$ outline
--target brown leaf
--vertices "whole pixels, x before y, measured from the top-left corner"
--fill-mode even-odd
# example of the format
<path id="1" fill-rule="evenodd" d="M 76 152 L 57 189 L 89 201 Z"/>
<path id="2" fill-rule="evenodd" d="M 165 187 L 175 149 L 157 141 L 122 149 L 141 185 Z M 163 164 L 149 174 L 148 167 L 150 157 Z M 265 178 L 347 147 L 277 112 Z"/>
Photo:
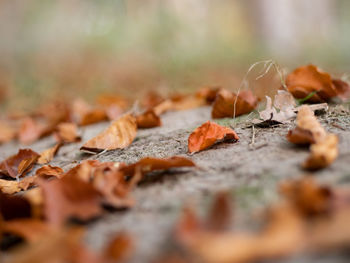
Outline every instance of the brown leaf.
<path id="1" fill-rule="evenodd" d="M 168 100 L 165 100 L 153 108 L 154 111 L 156 115 L 160 116 L 162 114 L 166 112 L 174 109 L 174 105 L 173 103 L 170 99 L 166 99 Z"/>
<path id="2" fill-rule="evenodd" d="M 73 176 L 65 176 L 62 178 L 49 181 L 37 180 L 43 191 L 44 203 L 44 213 L 48 222 L 55 225 L 59 225 L 63 223 L 68 219 L 72 217 L 82 220 L 88 220 L 101 214 L 100 201 L 100 195 L 96 189 L 90 184 L 83 181 L 77 177 Z"/>
<path id="3" fill-rule="evenodd" d="M 312 111 L 309 106 L 305 105 L 300 107 L 297 115 L 297 126 L 294 130 L 290 130 L 287 135 L 287 139 L 291 142 L 297 144 L 310 144 L 322 141 L 326 138 L 326 132 L 317 119 Z"/>
<path id="4" fill-rule="evenodd" d="M 344 101 L 347 101 L 349 99 L 350 95 L 350 87 L 349 83 L 346 82 L 341 80 L 342 79 L 333 79 L 332 82 L 334 86 L 337 91 L 338 97 Z"/>
<path id="5" fill-rule="evenodd" d="M 33 118 L 27 117 L 21 123 L 20 128 L 18 134 L 18 136 L 20 143 L 26 144 L 30 144 L 40 138 L 42 134 L 44 129 L 44 125 L 34 120 Z"/>
<path id="6" fill-rule="evenodd" d="M 212 108 L 212 118 L 218 118 L 231 117 L 231 118 L 235 115 L 236 117 L 250 112 L 256 108 L 258 102 L 257 98 L 253 95 L 251 91 L 248 90 L 244 91 L 240 91 L 237 98 L 237 95 L 227 90 L 223 89 L 218 92 Z"/>
<path id="7" fill-rule="evenodd" d="M 27 176 L 20 181 L 8 180 L 0 179 L 0 191 L 6 194 L 13 194 L 19 192 L 23 190 L 27 190 L 30 187 L 34 185 L 34 183 L 35 177 L 31 176 Z"/>
<path id="8" fill-rule="evenodd" d="M 24 175 L 29 171 L 31 170 L 33 166 L 39 158 L 39 154 L 29 149 L 20 149 L 17 154 L 10 157 L 0 163 L 0 174 L 14 178 L 20 177 Z"/>
<path id="9" fill-rule="evenodd" d="M 2 227 L 3 227 L 3 232 L 13 234 L 22 238 L 29 242 L 34 242 L 40 240 L 43 236 L 44 235 L 49 233 L 50 229 L 49 225 L 42 221 L 37 219 L 30 219 L 26 218 L 24 219 L 17 219 L 5 222 Z"/>
<path id="10" fill-rule="evenodd" d="M 311 92 L 317 92 L 307 101 L 316 103 L 319 102 L 324 102 L 328 101 L 333 97 L 337 96 L 338 93 L 334 85 L 333 85 L 331 76 L 327 73 L 315 66 L 310 64 L 310 65 L 300 67 L 296 69 L 287 76 L 286 80 L 286 84 L 289 92 L 293 94 L 294 97 L 298 99 L 302 99 L 308 96 Z"/>
<path id="11" fill-rule="evenodd" d="M 0 144 L 5 143 L 10 141 L 16 137 L 16 130 L 9 124 L 4 121 L 0 121 Z"/>
<path id="12" fill-rule="evenodd" d="M 310 155 L 307 159 L 303 164 L 303 168 L 307 169 L 308 170 L 316 170 L 324 168 L 330 165 L 337 158 L 338 154 L 338 138 L 336 135 L 332 134 L 328 134 L 324 140 L 311 145 L 310 150 Z"/>
<path id="13" fill-rule="evenodd" d="M 57 153 L 59 149 L 62 145 L 61 143 L 58 143 L 52 147 L 45 150 L 41 153 L 39 159 L 38 158 L 37 163 L 42 164 L 46 164 L 50 162 L 52 162 L 51 161 Z"/>
<path id="14" fill-rule="evenodd" d="M 221 90 L 219 86 L 207 86 L 209 87 L 204 87 L 199 90 L 196 92 L 196 96 L 199 97 L 203 98 L 206 100 L 207 104 L 211 104 L 216 99 L 217 93 Z"/>
<path id="15" fill-rule="evenodd" d="M 105 130 L 95 137 L 86 142 L 80 149 L 81 150 L 91 152 L 100 152 L 104 150 L 123 149 L 130 145 L 136 136 L 137 130 L 136 119 L 132 115 L 128 114 L 123 116 L 117 120 L 112 122 L 110 126 Z"/>
<path id="16" fill-rule="evenodd" d="M 105 262 L 109 262 L 124 261 L 129 258 L 133 249 L 133 241 L 131 237 L 128 234 L 124 233 L 118 233 L 118 234 L 113 237 L 113 238 L 106 247 L 102 253 L 102 257 L 104 258 Z"/>
<path id="17" fill-rule="evenodd" d="M 105 110 L 101 108 L 94 108 L 89 105 L 83 100 L 82 99 L 78 99 L 73 102 L 72 111 L 72 117 L 75 122 L 82 126 L 91 124 L 107 120 L 107 116 Z"/>
<path id="18" fill-rule="evenodd" d="M 141 105 L 146 109 L 152 109 L 163 102 L 164 100 L 163 96 L 162 96 L 158 93 L 155 91 L 150 91 L 145 95 L 141 101 Z"/>
<path id="19" fill-rule="evenodd" d="M 32 216 L 31 205 L 29 201 L 21 196 L 4 194 L 0 190 L 0 217 L 2 217 L 5 221 L 7 220 L 11 220 L 21 218 L 28 218 Z"/>
<path id="20" fill-rule="evenodd" d="M 144 158 L 137 162 L 133 164 L 125 166 L 123 166 L 119 169 L 124 175 L 128 176 L 132 176 L 136 173 L 137 169 L 140 169 L 140 171 L 143 175 L 150 172 L 158 170 L 167 170 L 171 168 L 182 167 L 192 167 L 196 165 L 190 160 L 184 157 L 177 156 L 173 156 L 173 157 L 163 159 L 147 157 L 148 158 Z"/>
<path id="21" fill-rule="evenodd" d="M 139 115 L 136 116 L 137 127 L 140 128 L 151 128 L 161 126 L 161 120 L 159 116 L 153 111 L 155 110 L 148 110 L 143 113 Z"/>
<path id="22" fill-rule="evenodd" d="M 57 126 L 57 130 L 55 134 L 55 137 L 58 143 L 71 143 L 78 142 L 82 139 L 81 138 L 78 134 L 77 125 L 73 123 L 69 123 L 65 122 L 66 123 L 61 123 Z"/>
<path id="23" fill-rule="evenodd" d="M 112 106 L 114 105 L 119 107 L 123 110 L 125 110 L 127 108 L 129 103 L 128 102 L 125 98 L 117 95 L 111 94 L 102 94 L 97 97 L 96 101 L 99 105 L 107 107 Z"/>
<path id="24" fill-rule="evenodd" d="M 62 168 L 49 165 L 47 165 L 42 167 L 37 170 L 35 176 L 37 177 L 44 178 L 48 178 L 55 177 L 60 178 L 63 176 L 64 172 Z"/>
<path id="25" fill-rule="evenodd" d="M 229 194 L 226 192 L 221 192 L 217 194 L 216 194 L 215 198 L 208 215 L 207 217 L 206 228 L 211 231 L 223 231 L 228 229 L 231 224 L 232 214 L 230 201 Z"/>
<path id="26" fill-rule="evenodd" d="M 188 139 L 188 151 L 191 153 L 197 152 L 208 148 L 216 143 L 217 141 L 222 140 L 226 141 L 227 140 L 232 140 L 236 141 L 240 139 L 237 134 L 232 129 L 218 125 L 218 124 L 208 121 L 202 125 L 194 130 L 191 134 Z"/>

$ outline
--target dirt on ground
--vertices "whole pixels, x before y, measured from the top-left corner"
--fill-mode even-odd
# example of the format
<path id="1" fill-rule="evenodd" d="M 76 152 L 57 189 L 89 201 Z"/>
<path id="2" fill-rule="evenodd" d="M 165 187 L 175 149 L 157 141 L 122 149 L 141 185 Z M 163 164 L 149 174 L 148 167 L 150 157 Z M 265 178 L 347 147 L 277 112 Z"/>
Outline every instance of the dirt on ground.
<path id="1" fill-rule="evenodd" d="M 184 168 L 161 173 L 153 173 L 131 193 L 137 203 L 132 209 L 108 212 L 102 217 L 90 223 L 85 240 L 91 248 L 98 250 L 117 232 L 126 231 L 134 237 L 135 249 L 131 262 L 150 262 L 160 253 L 172 245 L 168 242 L 174 224 L 178 218 L 185 203 L 192 203 L 200 213 L 204 212 L 210 204 L 213 196 L 216 192 L 223 190 L 229 191 L 235 204 L 234 225 L 236 229 L 256 228 L 256 221 L 260 211 L 278 200 L 277 184 L 287 178 L 305 175 L 300 165 L 308 155 L 308 148 L 297 147 L 288 142 L 285 136 L 288 130 L 295 126 L 294 121 L 269 128 L 250 127 L 251 114 L 240 118 L 214 120 L 219 124 L 232 127 L 241 139 L 235 143 L 221 143 L 201 152 L 191 155 L 187 154 L 187 140 L 190 133 L 204 122 L 211 119 L 210 106 L 197 109 L 167 113 L 162 116 L 163 126 L 156 128 L 139 130 L 136 140 L 126 149 L 109 151 L 94 155 L 82 153 L 79 149 L 84 142 L 96 135 L 106 127 L 109 123 L 102 123 L 81 128 L 82 142 L 63 146 L 50 165 L 59 166 L 66 170 L 87 159 L 96 159 L 102 161 L 124 162 L 129 163 L 135 162 L 144 157 L 170 157 L 176 155 L 185 156 L 196 162 L 197 168 Z M 313 173 L 319 181 L 332 185 L 350 183 L 350 118 L 348 105 L 330 107 L 328 112 L 317 117 L 328 131 L 339 135 L 339 157 L 329 168 Z M 15 142 L 0 146 L 0 160 L 17 152 L 19 148 L 29 147 L 35 151 L 40 152 L 53 145 L 55 141 L 53 137 L 47 137 L 29 146 L 22 146 Z M 328 256 L 306 256 L 290 259 L 284 262 L 346 262 L 344 258 L 336 255 Z M 255 137 L 252 144 L 253 132 Z"/>

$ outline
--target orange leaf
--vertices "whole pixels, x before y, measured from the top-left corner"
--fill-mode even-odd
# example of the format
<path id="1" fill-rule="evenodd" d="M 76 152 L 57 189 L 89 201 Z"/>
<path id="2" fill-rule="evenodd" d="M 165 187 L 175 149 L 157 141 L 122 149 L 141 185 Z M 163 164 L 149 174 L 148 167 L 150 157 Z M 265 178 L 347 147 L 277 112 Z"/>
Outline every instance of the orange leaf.
<path id="1" fill-rule="evenodd" d="M 229 128 L 221 126 L 212 122 L 208 121 L 202 125 L 194 130 L 191 134 L 188 139 L 188 149 L 190 153 L 192 153 L 200 151 L 210 147 L 220 140 L 232 140 L 237 141 L 239 138 L 235 131 Z"/>
<path id="2" fill-rule="evenodd" d="M 38 177 L 45 178 L 55 177 L 60 178 L 64 173 L 63 169 L 62 168 L 49 165 L 47 165 L 42 167 L 37 170 L 35 175 Z"/>
<path id="3" fill-rule="evenodd" d="M 58 151 L 59 149 L 62 145 L 60 142 L 52 147 L 43 151 L 40 156 L 37 162 L 40 164 L 45 164 L 50 162 L 54 157 Z"/>
<path id="4" fill-rule="evenodd" d="M 55 137 L 58 142 L 67 143 L 79 142 L 81 139 L 82 138 L 78 135 L 77 126 L 77 125 L 73 123 L 69 123 L 65 122 L 67 123 L 61 123 L 57 126 L 57 130 L 55 134 Z"/>
<path id="5" fill-rule="evenodd" d="M 0 191 L 6 194 L 13 194 L 19 192 L 23 190 L 26 190 L 34 184 L 35 177 L 31 176 L 29 176 L 24 178 L 20 181 L 8 180 L 0 179 Z"/>
<path id="6" fill-rule="evenodd" d="M 136 136 L 137 130 L 136 120 L 134 116 L 128 114 L 123 116 L 117 120 L 112 122 L 110 126 L 100 134 L 86 142 L 80 149 L 81 150 L 91 152 L 100 152 L 104 150 L 123 149 L 130 145 Z"/>
<path id="7" fill-rule="evenodd" d="M 319 102 L 324 102 L 328 101 L 333 97 L 337 96 L 338 93 L 334 85 L 333 85 L 331 76 L 327 73 L 315 66 L 310 64 L 310 65 L 300 67 L 296 69 L 286 77 L 286 84 L 289 92 L 297 99 L 302 99 L 308 96 L 311 92 L 317 92 L 307 101 L 316 103 Z"/>
<path id="8" fill-rule="evenodd" d="M 257 98 L 253 95 L 251 91 L 248 90 L 239 92 L 238 96 L 230 91 L 222 89 L 218 93 L 214 102 L 212 110 L 212 117 L 215 118 L 233 117 L 234 113 L 236 117 L 250 112 L 256 108 L 258 102 Z"/>
<path id="9" fill-rule="evenodd" d="M 151 128 L 161 126 L 161 121 L 160 117 L 156 114 L 155 114 L 154 110 L 148 110 L 142 114 L 136 116 L 136 120 L 138 128 Z"/>
<path id="10" fill-rule="evenodd" d="M 14 178 L 16 178 L 25 175 L 33 166 L 37 161 L 39 157 L 39 154 L 29 149 L 20 149 L 17 154 L 10 157 L 0 163 L 0 174 Z"/>

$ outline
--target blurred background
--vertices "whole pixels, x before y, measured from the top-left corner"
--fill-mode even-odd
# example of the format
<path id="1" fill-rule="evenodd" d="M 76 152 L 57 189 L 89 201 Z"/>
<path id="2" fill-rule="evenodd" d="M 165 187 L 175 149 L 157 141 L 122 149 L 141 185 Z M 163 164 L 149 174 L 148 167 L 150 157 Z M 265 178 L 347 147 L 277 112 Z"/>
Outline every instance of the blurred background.
<path id="1" fill-rule="evenodd" d="M 156 0 L 68 0 L 53 1 L 26 0 L 0 1 L 0 95 L 1 109 L 29 109 L 49 99 L 80 97 L 92 101 L 98 93 L 117 93 L 132 99 L 142 96 L 150 90 L 156 90 L 161 93 L 190 92 L 205 85 L 217 85 L 234 90 L 239 86 L 243 76 L 251 64 L 259 60 L 272 59 L 287 70 L 308 63 L 313 63 L 330 72 L 340 76 L 349 71 L 350 61 L 350 1 L 342 0 Z M 254 83 L 260 96 L 270 92 L 279 84 L 274 72 L 264 78 Z"/>

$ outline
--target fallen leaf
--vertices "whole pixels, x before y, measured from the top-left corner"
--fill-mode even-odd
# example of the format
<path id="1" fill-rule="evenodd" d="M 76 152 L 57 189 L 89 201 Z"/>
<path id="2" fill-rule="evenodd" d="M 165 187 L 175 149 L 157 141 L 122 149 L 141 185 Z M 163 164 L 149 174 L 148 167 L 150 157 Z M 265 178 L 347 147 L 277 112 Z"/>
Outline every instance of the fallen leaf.
<path id="1" fill-rule="evenodd" d="M 9 124 L 4 121 L 0 121 L 0 144 L 8 142 L 15 138 L 17 134 L 16 130 Z"/>
<path id="2" fill-rule="evenodd" d="M 174 105 L 173 103 L 170 99 L 166 99 L 168 100 L 165 100 L 153 108 L 154 111 L 156 115 L 160 116 L 162 114 L 166 112 L 174 109 Z"/>
<path id="3" fill-rule="evenodd" d="M 37 170 L 35 176 L 37 177 L 44 178 L 48 178 L 55 177 L 60 178 L 63 176 L 64 172 L 62 168 L 49 165 L 47 165 L 42 167 Z"/>
<path id="4" fill-rule="evenodd" d="M 163 102 L 164 100 L 163 96 L 162 96 L 158 93 L 155 91 L 150 91 L 145 95 L 141 101 L 141 105 L 146 109 L 152 109 Z"/>
<path id="5" fill-rule="evenodd" d="M 33 166 L 39 158 L 39 154 L 35 152 L 30 149 L 20 149 L 17 154 L 10 157 L 0 163 L 0 174 L 14 178 L 20 177 L 24 175 L 29 171 L 31 170 Z"/>
<path id="6" fill-rule="evenodd" d="M 239 138 L 237 134 L 232 129 L 218 125 L 218 124 L 208 121 L 203 124 L 192 132 L 188 139 L 188 149 L 189 153 L 197 152 L 208 148 L 215 144 L 217 141 L 222 140 L 226 141 L 231 140 L 237 141 Z"/>
<path id="7" fill-rule="evenodd" d="M 2 227 L 4 233 L 9 233 L 20 237 L 24 239 L 29 242 L 34 242 L 40 240 L 43 236 L 48 234 L 50 230 L 50 226 L 41 220 L 28 218 L 23 218 L 25 219 L 17 219 L 5 222 Z"/>
<path id="8" fill-rule="evenodd" d="M 101 214 L 100 199 L 100 195 L 96 189 L 90 184 L 83 181 L 77 177 L 73 176 L 65 176 L 62 178 L 49 181 L 38 180 L 38 184 L 42 188 L 44 204 L 44 212 L 46 220 L 53 225 L 60 225 L 70 218 L 77 218 L 81 220 L 87 220 L 95 217 Z"/>
<path id="9" fill-rule="evenodd" d="M 140 128 L 151 128 L 161 126 L 161 120 L 159 116 L 153 111 L 155 110 L 148 110 L 143 113 L 139 115 L 136 116 L 137 127 Z"/>
<path id="10" fill-rule="evenodd" d="M 52 147 L 45 150 L 41 153 L 39 159 L 38 158 L 37 163 L 42 164 L 46 164 L 50 162 L 52 162 L 51 161 L 57 153 L 59 149 L 62 145 L 61 143 L 57 143 Z"/>
<path id="11" fill-rule="evenodd" d="M 232 117 L 236 117 L 241 115 L 246 114 L 252 111 L 256 108 L 258 101 L 251 91 L 247 90 L 238 92 L 240 93 L 237 95 L 227 90 L 223 89 L 218 92 L 212 108 L 212 118 L 217 118 Z"/>
<path id="12" fill-rule="evenodd" d="M 167 170 L 171 168 L 182 167 L 192 167 L 196 165 L 189 159 L 184 157 L 177 156 L 173 156 L 173 157 L 163 159 L 157 158 L 146 157 L 133 164 L 120 167 L 119 170 L 120 171 L 126 176 L 133 176 L 136 172 L 139 169 L 143 176 L 144 175 L 150 172 L 158 170 Z"/>
<path id="13" fill-rule="evenodd" d="M 83 126 L 103 121 L 107 120 L 107 116 L 105 110 L 101 108 L 94 108 L 87 104 L 84 100 L 80 99 L 76 99 L 73 103 L 72 108 L 72 119 L 78 124 L 82 126 Z"/>
<path id="14" fill-rule="evenodd" d="M 296 119 L 297 127 L 294 129 L 289 131 L 287 135 L 287 140 L 295 144 L 310 144 L 319 142 L 324 140 L 326 136 L 326 132 L 317 119 L 312 111 L 309 106 L 303 104 L 299 109 L 297 116 L 297 121 Z"/>
<path id="15" fill-rule="evenodd" d="M 100 105 L 105 107 L 109 107 L 114 105 L 119 107 L 121 110 L 125 110 L 128 106 L 128 101 L 124 98 L 120 96 L 112 94 L 102 94 L 97 97 L 96 102 Z"/>
<path id="16" fill-rule="evenodd" d="M 23 197 L 22 196 L 12 195 L 5 194 L 0 191 L 0 217 L 6 221 L 21 218 L 29 218 L 32 216 L 31 205 L 29 201 Z"/>
<path id="17" fill-rule="evenodd" d="M 43 132 L 44 128 L 44 126 L 40 123 L 34 120 L 33 118 L 28 117 L 23 120 L 22 120 L 18 133 L 18 138 L 21 144 L 30 144 L 40 138 Z"/>
<path id="18" fill-rule="evenodd" d="M 0 179 L 0 190 L 2 193 L 9 194 L 13 194 L 22 191 L 26 190 L 30 187 L 34 185 L 34 183 L 35 177 L 31 176 L 28 176 L 19 181 L 15 180 L 8 180 Z"/>
<path id="19" fill-rule="evenodd" d="M 332 134 L 328 134 L 323 140 L 311 145 L 310 150 L 310 154 L 306 161 L 303 164 L 303 168 L 307 169 L 308 170 L 316 170 L 321 169 L 327 167 L 332 163 L 334 162 L 338 155 L 338 138 L 336 135 Z"/>
<path id="20" fill-rule="evenodd" d="M 209 87 L 204 87 L 199 90 L 196 92 L 196 96 L 199 97 L 203 98 L 206 100 L 207 104 L 210 104 L 215 101 L 216 97 L 218 93 L 221 89 L 219 86 L 207 86 Z"/>
<path id="21" fill-rule="evenodd" d="M 229 229 L 230 226 L 232 222 L 231 223 L 232 218 L 231 203 L 229 193 L 225 192 L 220 192 L 216 194 L 214 201 L 209 212 L 207 216 L 206 227 L 209 231 L 223 231 Z"/>
<path id="22" fill-rule="evenodd" d="M 303 99 L 315 92 L 307 101 L 315 103 L 320 102 L 325 102 L 338 95 L 338 92 L 333 84 L 331 76 L 327 73 L 315 66 L 310 64 L 310 65 L 300 67 L 296 69 L 292 72 L 286 77 L 286 85 L 290 93 L 292 93 L 295 98 L 299 99 Z"/>
<path id="23" fill-rule="evenodd" d="M 81 150 L 91 152 L 100 152 L 104 150 L 123 149 L 130 145 L 136 136 L 137 130 L 136 118 L 129 114 L 123 116 L 117 120 L 112 122 L 110 126 L 100 134 L 86 142 L 80 149 Z"/>
<path id="24" fill-rule="evenodd" d="M 350 95 L 350 87 L 349 83 L 346 82 L 340 79 L 333 79 L 332 82 L 334 86 L 337 91 L 338 95 L 338 97 L 344 101 L 347 101 L 349 99 Z"/>
<path id="25" fill-rule="evenodd" d="M 116 234 L 109 242 L 105 248 L 103 249 L 102 256 L 105 262 L 116 262 L 123 261 L 127 260 L 130 256 L 133 249 L 133 239 L 126 233 L 121 232 L 121 233 Z"/>
<path id="26" fill-rule="evenodd" d="M 78 134 L 78 132 L 77 125 L 73 123 L 69 123 L 65 122 L 66 123 L 60 123 L 56 128 L 55 137 L 58 143 L 71 143 L 78 142 L 82 139 L 81 138 Z"/>

